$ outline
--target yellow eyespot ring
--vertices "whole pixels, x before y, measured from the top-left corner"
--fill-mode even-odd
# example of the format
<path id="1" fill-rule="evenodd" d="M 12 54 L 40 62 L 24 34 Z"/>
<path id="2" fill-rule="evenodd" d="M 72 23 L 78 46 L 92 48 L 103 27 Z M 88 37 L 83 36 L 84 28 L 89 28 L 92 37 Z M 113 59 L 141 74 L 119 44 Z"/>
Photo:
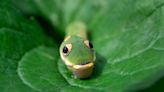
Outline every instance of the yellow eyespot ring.
<path id="1" fill-rule="evenodd" d="M 63 54 L 64 56 L 65 54 L 65 56 L 69 54 L 72 48 L 72 44 L 66 44 L 63 48 L 63 52 L 62 50 Z"/>
<path id="2" fill-rule="evenodd" d="M 84 42 L 87 47 L 89 48 L 93 48 L 93 46 L 91 42 L 88 41 L 90 40 L 85 40 Z"/>

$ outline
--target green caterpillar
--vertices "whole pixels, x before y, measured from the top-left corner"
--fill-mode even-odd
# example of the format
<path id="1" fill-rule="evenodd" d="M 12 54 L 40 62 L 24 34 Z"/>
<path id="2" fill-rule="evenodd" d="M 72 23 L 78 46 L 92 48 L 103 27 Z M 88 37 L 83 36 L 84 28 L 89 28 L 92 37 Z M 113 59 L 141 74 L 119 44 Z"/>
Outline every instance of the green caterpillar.
<path id="1" fill-rule="evenodd" d="M 67 67 L 73 74 L 75 78 L 79 78 L 81 79 L 90 77 L 92 73 L 95 63 L 96 59 L 95 50 L 94 51 L 93 46 L 89 40 L 88 40 L 86 31 L 86 27 L 83 23 L 79 22 L 75 22 L 75 23 L 69 25 L 66 30 L 66 34 L 65 38 L 60 47 L 60 55 L 62 60 L 63 60 Z"/>

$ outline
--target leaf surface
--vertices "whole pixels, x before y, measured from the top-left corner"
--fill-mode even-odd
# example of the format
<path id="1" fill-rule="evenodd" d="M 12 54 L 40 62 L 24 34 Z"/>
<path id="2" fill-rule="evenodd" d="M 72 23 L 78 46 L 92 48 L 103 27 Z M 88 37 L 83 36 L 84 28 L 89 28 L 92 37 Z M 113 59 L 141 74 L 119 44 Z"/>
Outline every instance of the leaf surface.
<path id="1" fill-rule="evenodd" d="M 52 91 L 57 90 L 64 91 L 72 89 L 74 91 L 80 91 L 87 90 L 104 91 L 119 92 L 133 90 L 149 86 L 164 75 L 164 58 L 164 16 L 164 0 L 135 0 L 137 1 L 129 0 L 95 0 L 91 1 L 85 0 L 59 0 L 52 0 L 48 1 L 40 0 L 30 1 L 39 11 L 41 16 L 42 16 L 49 20 L 57 29 L 61 29 L 57 32 L 64 34 L 64 29 L 72 22 L 77 21 L 81 21 L 85 23 L 88 28 L 89 34 L 89 39 L 93 42 L 95 49 L 97 53 L 97 61 L 94 72 L 90 79 L 87 80 L 73 79 L 71 74 L 59 58 L 58 51 L 58 47 L 48 48 L 37 48 L 26 53 L 20 61 L 18 69 L 19 74 L 24 83 L 30 87 L 35 90 L 44 91 Z M 62 89 L 63 85 L 67 85 L 68 87 Z M 45 55 L 52 57 L 51 59 Z M 47 74 L 45 69 L 48 69 Z M 43 79 L 39 77 L 42 75 Z M 46 85 L 42 85 L 43 82 Z M 32 80 L 36 80 L 35 82 Z"/>

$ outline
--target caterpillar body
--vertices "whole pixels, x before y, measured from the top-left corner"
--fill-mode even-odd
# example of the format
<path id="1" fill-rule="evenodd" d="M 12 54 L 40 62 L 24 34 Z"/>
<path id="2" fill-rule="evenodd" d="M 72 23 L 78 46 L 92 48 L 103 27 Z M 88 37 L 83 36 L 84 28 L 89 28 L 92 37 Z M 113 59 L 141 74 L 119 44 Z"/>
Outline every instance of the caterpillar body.
<path id="1" fill-rule="evenodd" d="M 88 40 L 87 35 L 86 26 L 81 22 L 75 22 L 71 24 L 66 28 L 66 35 L 63 42 L 61 43 L 60 50 L 60 56 L 61 58 L 64 62 L 68 69 L 72 72 L 74 77 L 82 79 L 90 77 L 92 74 L 96 59 L 95 50 L 94 51 L 92 43 Z"/>

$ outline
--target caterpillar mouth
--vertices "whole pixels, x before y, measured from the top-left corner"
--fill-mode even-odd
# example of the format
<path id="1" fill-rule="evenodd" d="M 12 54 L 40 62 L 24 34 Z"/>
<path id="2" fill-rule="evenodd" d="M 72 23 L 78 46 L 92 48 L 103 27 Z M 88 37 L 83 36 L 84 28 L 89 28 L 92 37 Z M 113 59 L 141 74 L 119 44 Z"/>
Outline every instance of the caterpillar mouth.
<path id="1" fill-rule="evenodd" d="M 89 68 L 94 66 L 94 62 L 85 62 L 85 63 L 78 65 L 80 64 L 76 65 L 73 65 L 73 68 L 76 69 L 84 69 Z"/>
<path id="2" fill-rule="evenodd" d="M 85 65 L 90 63 L 90 61 L 85 61 L 78 64 L 79 65 Z"/>

